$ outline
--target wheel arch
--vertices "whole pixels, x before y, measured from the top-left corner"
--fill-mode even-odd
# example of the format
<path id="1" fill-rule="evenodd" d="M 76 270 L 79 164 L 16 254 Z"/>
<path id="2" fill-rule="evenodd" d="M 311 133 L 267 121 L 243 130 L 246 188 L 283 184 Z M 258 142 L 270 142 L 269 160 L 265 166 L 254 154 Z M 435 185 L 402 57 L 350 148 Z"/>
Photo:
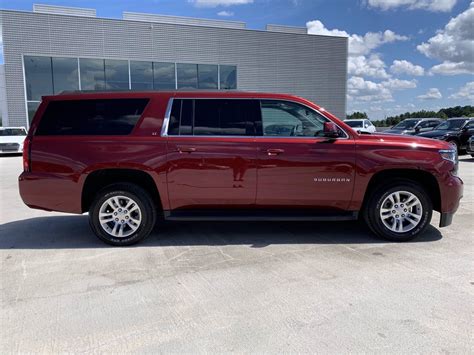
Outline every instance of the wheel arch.
<path id="1" fill-rule="evenodd" d="M 369 198 L 376 188 L 393 180 L 408 180 L 419 184 L 426 190 L 433 205 L 433 209 L 437 211 L 441 211 L 441 194 L 438 182 L 435 176 L 427 171 L 416 169 L 389 169 L 380 171 L 374 174 L 368 183 L 362 206 L 362 211 L 367 204 L 369 199 Z"/>
<path id="2" fill-rule="evenodd" d="M 83 185 L 81 197 L 81 208 L 83 213 L 88 211 L 97 193 L 106 186 L 116 183 L 132 183 L 142 188 L 150 194 L 157 208 L 162 212 L 162 205 L 161 196 L 158 190 L 156 182 L 150 174 L 141 170 L 125 168 L 109 168 L 96 170 L 88 174 Z"/>

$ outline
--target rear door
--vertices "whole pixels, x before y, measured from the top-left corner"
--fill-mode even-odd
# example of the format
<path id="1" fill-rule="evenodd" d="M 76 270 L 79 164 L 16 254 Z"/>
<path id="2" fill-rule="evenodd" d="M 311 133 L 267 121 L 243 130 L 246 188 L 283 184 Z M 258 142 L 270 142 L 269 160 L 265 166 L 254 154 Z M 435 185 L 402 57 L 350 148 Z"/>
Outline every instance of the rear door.
<path id="1" fill-rule="evenodd" d="M 344 210 L 348 208 L 353 193 L 355 166 L 355 147 L 354 140 L 341 130 L 341 138 L 335 139 L 328 139 L 322 136 L 323 123 L 329 120 L 312 109 L 295 102 L 272 100 L 262 100 L 261 105 L 263 136 L 258 138 L 258 153 L 257 206 L 261 208 L 277 207 L 291 209 L 305 209 Z"/>
<path id="2" fill-rule="evenodd" d="M 258 100 L 236 99 L 174 99 L 167 133 L 168 165 L 167 176 L 170 205 L 172 209 L 199 209 L 246 208 L 254 205 L 256 197 L 256 162 L 257 148 L 255 140 L 256 123 L 259 119 L 259 104 Z"/>

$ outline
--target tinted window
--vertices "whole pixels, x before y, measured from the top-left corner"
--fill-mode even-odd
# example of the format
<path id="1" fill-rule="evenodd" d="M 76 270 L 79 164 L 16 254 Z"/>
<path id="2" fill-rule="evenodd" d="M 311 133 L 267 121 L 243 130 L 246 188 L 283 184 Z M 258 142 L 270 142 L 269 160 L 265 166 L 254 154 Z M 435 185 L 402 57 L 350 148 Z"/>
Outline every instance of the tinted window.
<path id="1" fill-rule="evenodd" d="M 240 99 L 236 100 L 214 99 L 204 99 L 196 100 L 185 99 L 174 101 L 169 123 L 168 134 L 173 135 L 228 136 L 253 136 L 257 134 L 259 117 L 259 102 L 256 100 L 250 100 Z"/>
<path id="2" fill-rule="evenodd" d="M 43 95 L 49 95 L 53 93 L 52 70 L 50 57 L 38 57 L 24 56 L 25 79 L 26 83 L 27 99 L 39 101 Z"/>
<path id="3" fill-rule="evenodd" d="M 130 61 L 131 90 L 149 90 L 153 89 L 153 62 Z"/>
<path id="4" fill-rule="evenodd" d="M 113 60 L 105 59 L 105 74 L 106 90 L 125 90 L 129 89 L 129 82 L 128 61 L 124 60 Z"/>
<path id="5" fill-rule="evenodd" d="M 412 129 L 416 126 L 415 125 L 420 121 L 418 120 L 405 119 L 393 127 L 395 129 L 401 129 L 399 130 L 406 129 Z"/>
<path id="6" fill-rule="evenodd" d="M 467 120 L 460 119 L 456 119 L 454 120 L 448 120 L 442 123 L 435 128 L 438 130 L 457 130 L 459 129 L 463 126 L 466 121 Z"/>
<path id="7" fill-rule="evenodd" d="M 81 90 L 103 90 L 105 87 L 105 76 L 104 59 L 99 59 L 79 58 L 80 66 L 80 70 Z"/>
<path id="8" fill-rule="evenodd" d="M 308 137 L 323 136 L 323 126 L 328 120 L 316 112 L 302 105 L 296 103 L 283 101 L 262 100 L 261 102 L 263 133 L 266 136 L 291 136 Z"/>
<path id="9" fill-rule="evenodd" d="M 198 83 L 199 89 L 218 89 L 218 66 L 216 65 L 198 64 Z"/>
<path id="10" fill-rule="evenodd" d="M 219 69 L 220 71 L 220 89 L 237 89 L 237 70 L 236 66 L 224 65 L 220 65 Z"/>
<path id="11" fill-rule="evenodd" d="M 353 128 L 362 127 L 362 123 L 364 122 L 361 121 L 345 121 L 346 124 Z"/>
<path id="12" fill-rule="evenodd" d="M 53 82 L 54 92 L 55 94 L 59 93 L 63 91 L 73 91 L 79 89 L 78 70 L 78 60 L 75 58 L 62 58 L 52 57 Z"/>
<path id="13" fill-rule="evenodd" d="M 466 125 L 465 127 L 470 130 L 473 129 L 474 129 L 474 121 L 469 121 Z"/>
<path id="14" fill-rule="evenodd" d="M 167 63 L 155 62 L 153 63 L 154 81 L 154 89 L 170 90 L 174 90 L 176 88 L 175 75 L 175 63 Z"/>
<path id="15" fill-rule="evenodd" d="M 25 129 L 21 128 L 7 128 L 3 129 L 0 129 L 0 136 L 26 136 L 27 133 L 26 133 Z"/>
<path id="16" fill-rule="evenodd" d="M 41 120 L 36 135 L 125 135 L 130 133 L 134 127 L 142 113 L 148 101 L 147 99 L 110 99 L 108 100 L 85 100 L 53 101 L 49 103 Z"/>
<path id="17" fill-rule="evenodd" d="M 177 64 L 177 79 L 178 89 L 198 89 L 198 81 L 197 64 Z"/>

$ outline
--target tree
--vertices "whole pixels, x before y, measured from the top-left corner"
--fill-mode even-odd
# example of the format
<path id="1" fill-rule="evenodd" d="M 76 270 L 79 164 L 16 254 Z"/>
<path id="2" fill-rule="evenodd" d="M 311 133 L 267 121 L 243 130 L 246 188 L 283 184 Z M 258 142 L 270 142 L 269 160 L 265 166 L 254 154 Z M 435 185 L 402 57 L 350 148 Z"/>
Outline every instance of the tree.
<path id="1" fill-rule="evenodd" d="M 346 119 L 366 119 L 368 118 L 367 113 L 363 112 L 353 112 L 353 113 L 346 115 Z"/>

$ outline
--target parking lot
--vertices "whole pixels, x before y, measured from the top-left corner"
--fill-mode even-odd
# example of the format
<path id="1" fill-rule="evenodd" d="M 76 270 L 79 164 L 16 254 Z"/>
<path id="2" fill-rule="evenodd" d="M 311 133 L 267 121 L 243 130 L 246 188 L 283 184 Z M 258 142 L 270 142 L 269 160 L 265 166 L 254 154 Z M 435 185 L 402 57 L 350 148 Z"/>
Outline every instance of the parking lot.
<path id="1" fill-rule="evenodd" d="M 423 236 L 413 242 L 398 244 L 377 240 L 359 223 L 288 223 L 169 223 L 157 228 L 149 239 L 135 247 L 113 248 L 101 243 L 89 229 L 87 216 L 70 215 L 33 210 L 23 205 L 18 192 L 17 177 L 22 169 L 20 157 L 0 157 L 0 194 L 1 326 L 0 353 L 19 352 L 279 352 L 362 352 L 407 353 L 420 352 L 467 353 L 473 350 L 472 326 L 473 298 L 474 159 L 467 156 L 461 158 L 460 175 L 465 182 L 464 199 L 451 227 L 438 229 L 439 214 L 435 213 L 431 225 Z"/>

